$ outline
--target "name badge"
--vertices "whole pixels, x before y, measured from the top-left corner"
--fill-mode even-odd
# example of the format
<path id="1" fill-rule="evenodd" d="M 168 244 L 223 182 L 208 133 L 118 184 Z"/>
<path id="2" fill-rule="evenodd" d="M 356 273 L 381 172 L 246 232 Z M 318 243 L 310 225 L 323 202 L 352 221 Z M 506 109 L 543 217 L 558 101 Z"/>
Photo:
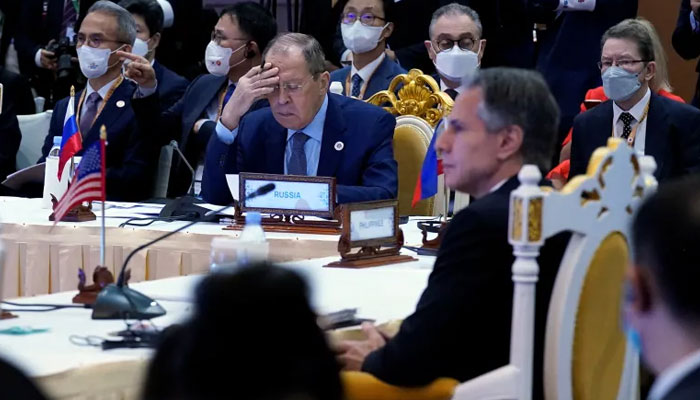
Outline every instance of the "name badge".
<path id="1" fill-rule="evenodd" d="M 239 178 L 239 188 L 241 211 L 257 211 L 263 213 L 293 215 L 305 215 L 332 218 L 334 214 L 336 193 L 335 192 L 335 177 L 312 177 L 266 174 L 240 173 Z M 275 189 L 266 195 L 253 198 L 248 200 L 247 197 L 261 187 L 271 183 L 275 185 Z"/>

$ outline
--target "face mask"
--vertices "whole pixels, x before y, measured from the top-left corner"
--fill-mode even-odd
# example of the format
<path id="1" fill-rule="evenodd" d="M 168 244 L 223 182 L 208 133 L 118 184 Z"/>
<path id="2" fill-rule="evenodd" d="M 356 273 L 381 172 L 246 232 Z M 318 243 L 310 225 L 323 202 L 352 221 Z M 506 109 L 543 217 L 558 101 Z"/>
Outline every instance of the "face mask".
<path id="1" fill-rule="evenodd" d="M 246 43 L 235 50 L 217 45 L 215 42 L 211 41 L 206 49 L 205 58 L 206 67 L 209 73 L 216 76 L 223 76 L 227 75 L 230 69 L 242 63 L 245 59 L 233 65 L 230 65 L 230 58 L 235 53 L 246 46 Z"/>
<path id="2" fill-rule="evenodd" d="M 384 29 L 388 24 L 382 27 L 364 26 L 359 20 L 351 24 L 341 24 L 341 31 L 343 40 L 345 47 L 355 54 L 359 54 L 367 52 L 375 48 Z"/>
<path id="3" fill-rule="evenodd" d="M 628 99 L 633 96 L 636 91 L 641 87 L 641 83 L 638 79 L 639 73 L 635 74 L 617 66 L 611 66 L 604 72 L 602 76 L 604 91 L 607 97 L 615 101 L 623 101 Z"/>
<path id="4" fill-rule="evenodd" d="M 446 51 L 442 51 L 437 54 L 435 62 L 436 68 L 440 75 L 454 82 L 461 82 L 464 77 L 471 76 L 479 66 L 479 61 L 478 54 L 472 51 L 460 49 L 456 44 L 452 49 Z"/>
<path id="5" fill-rule="evenodd" d="M 136 38 L 132 49 L 132 54 L 134 54 L 138 55 L 142 57 L 146 57 L 149 52 L 148 42 L 151 40 L 145 41 L 139 38 Z"/>
<path id="6" fill-rule="evenodd" d="M 123 45 L 113 52 L 110 49 L 94 48 L 84 45 L 77 49 L 77 53 L 81 70 L 84 76 L 89 79 L 94 79 L 100 77 L 105 74 L 110 67 L 108 64 L 110 55 L 123 47 Z"/>

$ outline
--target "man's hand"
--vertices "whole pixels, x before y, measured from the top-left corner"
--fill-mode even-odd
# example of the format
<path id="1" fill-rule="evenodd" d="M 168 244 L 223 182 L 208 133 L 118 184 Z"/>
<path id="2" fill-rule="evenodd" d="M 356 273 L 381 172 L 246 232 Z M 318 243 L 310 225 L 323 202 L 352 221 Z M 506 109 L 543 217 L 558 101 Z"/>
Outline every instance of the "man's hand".
<path id="1" fill-rule="evenodd" d="M 694 14 L 696 19 L 700 20 L 700 0 L 690 0 L 690 6 Z"/>
<path id="2" fill-rule="evenodd" d="M 372 352 L 382 347 L 386 344 L 386 339 L 372 323 L 366 322 L 362 324 L 362 329 L 368 339 L 361 341 L 345 341 L 338 344 L 336 350 L 339 354 L 337 358 L 343 369 L 351 371 L 360 371 L 367 356 Z"/>
<path id="3" fill-rule="evenodd" d="M 136 82 L 140 87 L 150 89 L 156 87 L 156 77 L 155 72 L 150 62 L 146 58 L 130 53 L 122 51 L 117 51 L 116 55 L 122 58 L 131 60 L 131 62 L 125 66 L 125 76 L 130 79 Z"/>
<path id="4" fill-rule="evenodd" d="M 52 70 L 57 70 L 57 61 L 55 53 L 42 48 L 40 51 L 40 61 L 42 68 Z"/>
<path id="5" fill-rule="evenodd" d="M 238 82 L 231 98 L 222 111 L 220 122 L 228 129 L 233 130 L 237 127 L 242 116 L 248 111 L 255 101 L 273 92 L 275 87 L 279 82 L 279 68 L 273 67 L 270 63 L 266 63 L 263 70 L 258 66 L 251 68 Z"/>

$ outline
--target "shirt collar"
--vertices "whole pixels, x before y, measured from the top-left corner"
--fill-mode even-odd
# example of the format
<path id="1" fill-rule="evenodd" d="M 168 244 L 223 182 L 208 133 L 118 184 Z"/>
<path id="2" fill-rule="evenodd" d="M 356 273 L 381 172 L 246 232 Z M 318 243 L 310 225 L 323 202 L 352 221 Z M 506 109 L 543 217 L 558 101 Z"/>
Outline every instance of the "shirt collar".
<path id="1" fill-rule="evenodd" d="M 95 90 L 89 82 L 89 80 L 86 86 L 86 90 L 85 99 L 87 99 L 90 95 L 91 94 L 96 91 L 100 95 L 101 99 L 105 99 L 110 89 L 119 78 L 120 77 L 118 77 L 103 86 L 98 90 Z"/>
<path id="2" fill-rule="evenodd" d="M 636 122 L 640 121 L 644 113 L 645 108 L 649 101 L 651 96 L 651 92 L 648 87 L 646 92 L 642 99 L 631 108 L 628 112 L 635 118 Z M 614 122 L 617 123 L 621 114 L 626 111 L 623 110 L 613 101 Z"/>
<path id="3" fill-rule="evenodd" d="M 507 179 L 503 179 L 491 188 L 489 192 L 490 193 L 496 192 L 498 190 L 509 180 Z"/>
<path id="4" fill-rule="evenodd" d="M 368 82 L 372 75 L 384 59 L 386 57 L 384 52 L 382 52 L 379 57 L 374 60 L 358 71 L 354 64 L 352 64 L 350 77 L 354 76 L 356 73 L 359 74 L 363 81 L 364 82 Z"/>
<path id="5" fill-rule="evenodd" d="M 450 89 L 444 81 L 445 80 L 440 79 L 440 90 L 444 92 L 445 90 Z M 459 94 L 461 94 L 463 92 L 464 88 L 464 86 L 462 85 L 460 85 L 455 88 L 452 88 Z"/>
<path id="6" fill-rule="evenodd" d="M 694 352 L 688 355 L 668 368 L 660 374 L 654 383 L 649 393 L 648 400 L 659 400 L 663 398 L 687 376 L 694 370 L 700 366 L 700 348 Z"/>
<path id="7" fill-rule="evenodd" d="M 287 141 L 289 141 L 293 135 L 297 132 L 301 131 L 307 135 L 312 139 L 314 139 L 321 143 L 322 140 L 323 130 L 325 123 L 326 115 L 328 104 L 328 95 L 326 94 L 323 102 L 319 110 L 312 121 L 305 127 L 301 129 L 297 130 L 288 129 Z"/>

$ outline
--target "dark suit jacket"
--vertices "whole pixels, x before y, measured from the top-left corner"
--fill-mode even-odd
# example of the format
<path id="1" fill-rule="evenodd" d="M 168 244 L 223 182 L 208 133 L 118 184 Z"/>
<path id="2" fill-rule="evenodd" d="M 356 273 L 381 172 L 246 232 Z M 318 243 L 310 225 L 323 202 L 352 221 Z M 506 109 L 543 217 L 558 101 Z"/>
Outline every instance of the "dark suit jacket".
<path id="1" fill-rule="evenodd" d="M 391 384 L 409 386 L 424 385 L 439 377 L 451 377 L 461 381 L 468 380 L 508 364 L 513 300 L 512 264 L 514 260 L 511 246 L 508 242 L 509 193 L 518 187 L 517 177 L 511 177 L 501 188 L 473 202 L 452 219 L 442 243 L 432 272 L 414 313 L 404 320 L 397 335 L 382 348 L 373 352 L 365 359 L 362 369 Z M 546 319 L 551 293 L 558 268 L 568 237 L 565 233 L 547 241 L 538 259 L 540 270 L 536 293 L 534 400 L 542 397 L 542 365 Z"/>
<path id="2" fill-rule="evenodd" d="M 396 198 L 398 185 L 397 166 L 393 156 L 392 141 L 395 124 L 395 118 L 382 109 L 360 101 L 328 93 L 328 104 L 321 147 L 317 176 L 329 176 L 336 177 L 338 202 L 343 203 Z M 287 141 L 287 129 L 283 127 L 274 119 L 270 108 L 264 108 L 244 116 L 239 126 L 237 139 L 233 145 L 238 145 L 238 155 L 236 160 L 228 159 L 226 167 L 217 171 L 228 173 L 251 172 L 277 174 L 284 174 L 284 157 Z M 226 198 L 227 194 L 214 194 L 210 199 Z M 337 142 L 341 142 L 345 145 L 339 152 L 335 148 Z M 215 189 L 228 192 L 228 187 L 224 186 Z M 205 169 L 204 174 L 211 174 L 211 170 Z"/>
<path id="3" fill-rule="evenodd" d="M 5 67 L 0 67 L 0 81 L 3 85 L 3 97 L 2 112 L 9 112 L 18 115 L 34 114 L 36 111 L 33 95 L 27 79 L 23 76 L 7 70 Z"/>
<path id="4" fill-rule="evenodd" d="M 402 68 L 396 63 L 385 57 L 379 65 L 367 84 L 366 90 L 364 94 L 364 99 L 367 99 L 379 91 L 388 89 L 389 85 L 394 77 L 400 74 L 405 74 L 407 71 Z M 351 66 L 347 66 L 331 73 L 331 82 L 339 81 L 343 86 L 343 94 L 347 96 L 346 89 L 346 80 L 351 71 Z"/>
<path id="5" fill-rule="evenodd" d="M 46 398 L 38 389 L 33 382 L 29 379 L 19 370 L 5 361 L 0 360 L 0 387 L 2 387 L 3 394 L 3 398 L 12 399 L 37 400 L 44 400 Z"/>
<path id="6" fill-rule="evenodd" d="M 61 27 L 63 16 L 64 0 L 48 0 L 47 14 L 43 15 L 43 0 L 23 0 L 21 3 L 20 16 L 21 23 L 19 24 L 15 37 L 15 42 L 21 71 L 25 74 L 29 74 L 37 68 L 35 64 L 34 58 L 38 50 L 46 46 L 51 39 L 57 39 L 61 32 Z"/>
<path id="7" fill-rule="evenodd" d="M 107 168 L 107 196 L 108 200 L 131 201 L 138 201 L 146 199 L 152 196 L 155 168 L 158 158 L 158 154 L 136 119 L 132 107 L 132 97 L 135 90 L 135 85 L 126 79 L 113 93 L 95 123 L 87 133 L 83 133 L 83 150 L 99 139 L 101 125 L 105 125 L 107 132 L 106 164 Z M 53 136 L 62 136 L 66 110 L 69 99 L 65 98 L 58 102 L 53 113 L 49 131 L 42 149 L 43 155 L 39 162 L 44 161 L 53 144 Z M 76 109 L 82 92 L 78 92 L 76 96 L 75 103 Z M 117 104 L 122 102 L 124 106 L 119 108 Z M 77 155 L 83 155 L 81 150 Z"/>
<path id="8" fill-rule="evenodd" d="M 690 106 L 659 96 L 652 92 L 647 120 L 645 146 L 645 154 L 653 156 L 658 166 L 654 174 L 659 182 L 672 178 L 700 171 L 700 111 Z M 612 133 L 613 121 L 613 106 L 611 100 L 579 115 L 574 121 L 571 154 L 571 162 L 570 177 L 585 173 L 590 157 L 596 148 L 605 146 Z"/>
<path id="9" fill-rule="evenodd" d="M 0 183 L 10 174 L 16 171 L 16 157 L 21 141 L 21 134 L 16 116 L 12 110 L 5 109 L 0 115 Z"/>
<path id="10" fill-rule="evenodd" d="M 690 0 L 682 0 L 681 4 L 676 28 L 673 33 L 672 40 L 673 47 L 680 56 L 687 60 L 696 59 L 700 54 L 700 34 L 694 32 L 690 20 L 691 7 L 690 6 Z M 699 78 L 692 102 L 696 107 L 700 106 L 700 80 Z M 700 61 L 696 67 L 696 71 L 700 73 Z"/>
<path id="11" fill-rule="evenodd" d="M 159 97 L 161 112 L 167 110 L 173 106 L 177 101 L 181 99 L 189 84 L 189 81 L 167 68 L 157 61 L 155 61 L 153 67 L 155 71 L 158 84 L 158 88 L 157 89 Z"/>
<path id="12" fill-rule="evenodd" d="M 700 398 L 700 367 L 696 368 L 687 375 L 660 400 L 695 400 Z"/>

